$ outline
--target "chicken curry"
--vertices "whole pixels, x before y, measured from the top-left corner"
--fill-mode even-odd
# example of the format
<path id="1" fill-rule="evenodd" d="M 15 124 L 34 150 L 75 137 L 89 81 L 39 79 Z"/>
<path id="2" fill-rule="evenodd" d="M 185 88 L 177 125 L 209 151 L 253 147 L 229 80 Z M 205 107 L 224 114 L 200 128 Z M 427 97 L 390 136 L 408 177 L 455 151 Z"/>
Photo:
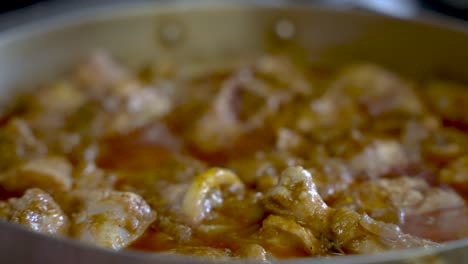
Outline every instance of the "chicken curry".
<path id="1" fill-rule="evenodd" d="M 444 242 L 468 237 L 468 113 L 463 109 L 468 103 L 468 87 L 461 83 L 439 80 L 409 80 L 377 65 L 356 64 L 341 68 L 304 67 L 283 56 L 270 55 L 221 67 L 187 69 L 170 63 L 158 63 L 132 71 L 101 51 L 78 65 L 71 73 L 28 94 L 20 96 L 11 111 L 0 120 L 0 218 L 47 235 L 69 237 L 99 246 L 118 250 L 125 249 L 197 255 L 218 258 L 249 258 L 267 262 L 275 258 L 312 257 L 370 253 L 416 247 L 435 247 Z"/>

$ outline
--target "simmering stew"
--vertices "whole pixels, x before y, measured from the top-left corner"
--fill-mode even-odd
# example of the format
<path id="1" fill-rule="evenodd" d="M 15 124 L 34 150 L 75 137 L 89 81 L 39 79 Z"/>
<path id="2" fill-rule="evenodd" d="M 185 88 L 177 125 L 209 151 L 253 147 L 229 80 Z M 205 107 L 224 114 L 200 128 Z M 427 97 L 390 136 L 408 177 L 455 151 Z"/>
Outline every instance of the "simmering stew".
<path id="1" fill-rule="evenodd" d="M 409 80 L 375 64 L 356 64 L 341 68 L 298 65 L 285 56 L 271 55 L 218 67 L 183 67 L 165 62 L 149 65 L 137 71 L 130 70 L 105 53 L 98 52 L 76 67 L 70 74 L 28 94 L 19 97 L 16 106 L 0 120 L 0 217 L 44 234 L 69 237 L 114 250 L 127 249 L 218 257 L 239 257 L 268 261 L 275 258 L 361 254 L 415 247 L 434 247 L 443 242 L 468 237 L 468 113 L 464 110 L 468 103 L 468 87 L 456 82 L 439 80 Z"/>

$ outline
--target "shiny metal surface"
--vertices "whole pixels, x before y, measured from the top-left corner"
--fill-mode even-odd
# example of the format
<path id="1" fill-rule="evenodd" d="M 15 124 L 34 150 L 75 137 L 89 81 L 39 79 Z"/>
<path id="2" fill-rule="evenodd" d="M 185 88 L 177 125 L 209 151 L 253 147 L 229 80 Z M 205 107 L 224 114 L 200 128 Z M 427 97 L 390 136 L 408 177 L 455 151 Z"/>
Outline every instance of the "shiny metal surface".
<path id="1" fill-rule="evenodd" d="M 443 73 L 468 82 L 468 29 L 465 25 L 445 24 L 441 22 L 427 22 L 405 21 L 372 14 L 303 6 L 223 5 L 212 3 L 208 5 L 149 3 L 127 3 L 83 9 L 15 28 L 0 34 L 0 106 L 8 103 L 15 94 L 62 73 L 90 51 L 96 48 L 105 48 L 130 65 L 139 65 L 146 62 L 163 58 L 184 61 L 206 61 L 258 55 L 266 50 L 297 49 L 301 56 L 309 61 L 336 64 L 359 60 L 367 60 L 382 64 L 404 74 L 417 77 Z M 0 263 L 152 263 L 208 263 L 204 260 L 185 256 L 173 256 L 126 251 L 116 252 L 90 247 L 76 241 L 47 237 L 33 233 L 15 225 L 0 221 Z M 441 247 L 430 250 L 414 249 L 368 256 L 337 257 L 330 259 L 299 259 L 283 261 L 290 263 L 468 263 L 468 239 L 445 244 Z"/>

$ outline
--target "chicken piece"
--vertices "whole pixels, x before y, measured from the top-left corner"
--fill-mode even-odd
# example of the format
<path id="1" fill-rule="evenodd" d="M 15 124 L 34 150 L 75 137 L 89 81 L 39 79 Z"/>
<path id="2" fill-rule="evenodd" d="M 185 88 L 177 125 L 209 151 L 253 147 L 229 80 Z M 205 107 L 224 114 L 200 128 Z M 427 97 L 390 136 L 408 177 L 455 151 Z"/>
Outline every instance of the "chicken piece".
<path id="1" fill-rule="evenodd" d="M 237 103 L 241 87 L 236 81 L 232 80 L 225 83 L 218 94 L 214 99 L 213 103 L 213 107 L 208 110 L 195 124 L 196 129 L 194 136 L 194 140 L 197 146 L 207 152 L 211 152 L 230 144 L 242 133 L 244 129 L 243 124 L 238 120 L 235 105 Z"/>
<path id="2" fill-rule="evenodd" d="M 67 120 L 67 128 L 73 131 L 77 130 L 86 135 L 96 137 L 108 134 L 124 134 L 132 132 L 160 119 L 172 110 L 172 98 L 166 93 L 154 87 L 143 86 L 138 83 L 121 84 L 119 90 L 115 89 L 108 94 L 103 95 L 99 98 L 89 101 L 82 105 L 73 112 Z"/>
<path id="3" fill-rule="evenodd" d="M 333 94 L 325 94 L 319 98 L 315 99 L 310 102 L 310 106 L 304 109 L 298 114 L 295 126 L 299 131 L 311 134 L 321 142 L 331 141 L 333 138 L 343 134 L 350 129 L 360 125 L 365 121 L 357 106 L 357 104 L 348 98 L 340 95 L 337 96 Z"/>
<path id="4" fill-rule="evenodd" d="M 280 106 L 290 101 L 297 92 L 289 89 L 276 89 L 261 78 L 256 76 L 249 68 L 238 71 L 222 83 L 220 90 L 213 100 L 212 107 L 208 109 L 205 113 L 195 124 L 195 132 L 192 139 L 195 145 L 204 152 L 215 152 L 232 144 L 243 134 L 260 128 L 264 125 L 266 118 L 278 112 Z"/>
<path id="5" fill-rule="evenodd" d="M 317 177 L 314 179 L 317 185 L 318 192 L 323 199 L 327 200 L 327 198 L 331 197 L 335 194 L 341 191 L 346 190 L 353 180 L 353 177 L 351 169 L 342 159 L 334 158 L 329 158 L 321 163 L 320 173 L 317 173 Z"/>
<path id="6" fill-rule="evenodd" d="M 76 77 L 78 81 L 82 83 L 85 87 L 90 89 L 90 91 L 94 90 L 95 92 L 99 90 L 93 88 L 107 88 L 110 86 L 115 85 L 122 82 L 130 79 L 131 75 L 128 69 L 117 63 L 111 56 L 106 53 L 102 51 L 96 51 L 89 57 L 87 61 L 80 65 L 79 66 L 76 71 Z"/>
<path id="7" fill-rule="evenodd" d="M 213 206 L 215 206 L 218 199 L 214 199 L 211 203 L 207 198 L 212 191 L 224 185 L 228 185 L 229 186 L 228 190 L 239 193 L 243 193 L 244 189 L 244 185 L 240 179 L 232 172 L 226 169 L 212 168 L 197 176 L 189 188 L 184 198 L 182 205 L 182 211 L 187 216 L 187 220 L 193 225 L 199 224 L 211 210 Z"/>
<path id="8" fill-rule="evenodd" d="M 77 85 L 69 81 L 58 81 L 36 91 L 32 100 L 30 109 L 26 113 L 26 118 L 30 126 L 42 136 L 51 141 L 56 140 L 55 133 L 49 133 L 53 130 L 58 130 L 63 128 L 66 124 L 67 116 L 75 111 L 85 104 L 88 99 L 84 91 Z"/>
<path id="9" fill-rule="evenodd" d="M 86 164 L 79 166 L 74 174 L 74 183 L 73 188 L 78 189 L 88 190 L 99 189 L 112 189 L 116 181 L 115 175 L 107 172 L 101 169 L 92 163 L 86 163 Z"/>
<path id="10" fill-rule="evenodd" d="M 92 125 L 97 130 L 102 130 L 97 123 L 103 123 L 107 133 L 126 133 L 132 130 L 143 126 L 167 114 L 172 109 L 172 102 L 168 91 L 154 87 L 149 87 L 145 86 L 133 77 L 128 70 L 114 61 L 111 57 L 104 53 L 99 52 L 92 55 L 88 62 L 79 67 L 77 71 L 77 78 L 85 87 L 92 98 L 96 98 L 100 109 L 91 109 L 92 112 L 98 111 L 90 117 Z"/>
<path id="11" fill-rule="evenodd" d="M 176 212 L 180 212 L 183 202 L 185 196 L 190 186 L 190 183 L 173 183 L 165 181 L 158 181 L 153 184 L 153 186 L 142 192 L 144 197 L 148 197 L 148 203 L 154 208 L 166 208 L 172 211 Z M 136 191 L 139 188 L 135 188 Z"/>
<path id="12" fill-rule="evenodd" d="M 440 209 L 441 210 L 432 210 L 428 212 L 408 217 L 402 227 L 403 230 L 408 233 L 423 238 L 438 242 L 444 242 L 467 238 L 468 236 L 468 205 L 463 205 L 463 206 Z"/>
<path id="13" fill-rule="evenodd" d="M 422 158 L 422 147 L 423 141 L 430 137 L 430 135 L 437 131 L 441 127 L 441 123 L 439 119 L 433 116 L 426 116 L 419 120 L 412 120 L 406 121 L 404 128 L 401 134 L 401 142 L 406 151 L 410 164 L 411 162 L 415 163 L 420 162 Z"/>
<path id="14" fill-rule="evenodd" d="M 0 217 L 5 218 L 9 221 L 20 224 L 34 231 L 51 235 L 65 235 L 68 233 L 69 225 L 69 220 L 60 207 L 49 194 L 39 189 L 34 188 L 32 189 L 28 189 L 21 198 L 10 198 L 7 202 L 0 205 Z"/>
<path id="15" fill-rule="evenodd" d="M 269 263 L 272 258 L 271 253 L 267 252 L 263 247 L 257 244 L 253 243 L 252 244 L 248 244 L 240 248 L 236 255 L 240 257 L 245 258 L 263 263 Z"/>
<path id="16" fill-rule="evenodd" d="M 366 213 L 376 220 L 398 224 L 402 224 L 408 216 L 418 215 L 430 212 L 464 205 L 464 200 L 457 194 L 453 191 L 429 186 L 423 179 L 406 177 L 391 179 L 381 179 L 368 181 L 360 184 L 343 192 L 339 197 L 335 198 L 335 202 L 330 206 L 337 207 L 345 207 L 350 208 L 360 213 Z"/>
<path id="17" fill-rule="evenodd" d="M 425 199 L 418 207 L 409 209 L 407 211 L 407 215 L 411 216 L 414 215 L 418 215 L 434 211 L 460 207 L 465 206 L 466 204 L 465 200 L 454 191 L 449 189 L 433 188 L 429 188 L 424 194 Z"/>
<path id="18" fill-rule="evenodd" d="M 422 147 L 422 156 L 427 159 L 432 163 L 442 166 L 446 165 L 447 163 L 464 155 L 467 154 L 468 146 L 468 136 L 463 132 L 459 130 L 449 127 L 444 127 L 433 132 L 429 137 L 422 141 L 421 145 Z"/>
<path id="19" fill-rule="evenodd" d="M 404 233 L 395 225 L 376 221 L 366 215 L 361 215 L 349 209 L 342 208 L 335 211 L 330 219 L 330 227 L 334 236 L 334 242 L 342 248 L 346 253 L 361 254 L 368 254 L 378 252 L 385 250 L 398 249 L 402 249 L 421 246 L 428 247 L 437 245 L 437 243 L 414 237 Z"/>
<path id="20" fill-rule="evenodd" d="M 303 165 L 304 161 L 288 152 L 282 151 L 275 151 L 271 152 L 259 152 L 255 153 L 254 157 L 250 156 L 245 156 L 235 159 L 231 159 L 226 166 L 237 172 L 236 173 L 247 186 L 255 186 L 258 191 L 266 192 L 277 184 L 280 175 L 283 170 L 290 166 L 298 166 Z"/>
<path id="21" fill-rule="evenodd" d="M 301 167 L 288 167 L 282 174 L 278 185 L 271 189 L 265 196 L 264 205 L 267 210 L 272 213 L 293 218 L 297 221 L 303 223 L 316 232 L 322 232 L 327 229 L 330 210 L 318 193 L 311 173 Z"/>
<path id="22" fill-rule="evenodd" d="M 310 230 L 300 225 L 295 221 L 290 218 L 274 215 L 270 215 L 263 221 L 262 226 L 258 233 L 259 238 L 264 246 L 277 257 L 286 257 L 290 254 L 293 256 L 301 255 L 308 256 L 314 256 L 325 255 L 327 251 L 327 247 L 318 239 L 314 235 Z"/>
<path id="23" fill-rule="evenodd" d="M 345 70 L 331 85 L 327 93 L 344 96 L 351 98 L 361 105 L 365 107 L 367 113 L 373 116 L 378 116 L 385 113 L 394 112 L 403 112 L 413 115 L 422 114 L 425 110 L 422 102 L 414 90 L 411 84 L 403 80 L 393 73 L 375 65 L 365 64 L 353 66 Z"/>
<path id="24" fill-rule="evenodd" d="M 404 233 L 395 225 L 385 223 L 376 221 L 366 215 L 361 215 L 349 209 L 344 208 L 336 209 L 327 206 L 318 194 L 314 181 L 310 172 L 300 167 L 290 167 L 284 171 L 280 180 L 279 184 L 268 193 L 264 202 L 267 210 L 273 213 L 285 216 L 291 217 L 311 230 L 316 237 L 324 237 L 331 241 L 330 243 L 348 252 L 357 253 L 366 253 L 377 252 L 386 249 L 396 249 L 407 248 L 415 246 L 432 246 L 436 244 Z"/>
<path id="25" fill-rule="evenodd" d="M 81 208 L 75 215 L 72 221 L 71 235 L 79 240 L 100 246 L 117 250 L 125 247 L 142 235 L 155 218 L 155 213 L 145 201 L 141 197 L 134 193 L 103 190 L 84 192 L 84 199 Z"/>
<path id="26" fill-rule="evenodd" d="M 464 127 L 468 126 L 468 115 L 463 111 L 459 111 L 462 109 L 468 104 L 468 96 L 467 87 L 456 83 L 436 81 L 429 84 L 423 91 L 426 93 L 429 105 L 438 114 L 442 116 L 442 118 L 453 123 L 454 125 L 458 125 Z"/>
<path id="27" fill-rule="evenodd" d="M 366 235 L 366 231 L 359 224 L 361 216 L 354 212 L 350 210 L 344 209 L 339 209 L 332 215 L 330 226 L 331 230 L 335 236 L 335 240 L 339 246 L 340 251 L 344 249 L 350 252 L 345 253 L 371 253 L 384 250 L 384 246 L 375 239 L 370 237 Z"/>
<path id="28" fill-rule="evenodd" d="M 280 128 L 277 133 L 276 148 L 281 151 L 291 151 L 297 149 L 300 145 L 304 144 L 304 139 L 297 133 L 292 130 L 285 128 Z"/>
<path id="29" fill-rule="evenodd" d="M 264 217 L 265 213 L 263 207 L 260 202 L 263 196 L 261 193 L 249 191 L 242 195 L 242 200 L 237 196 L 226 196 L 223 200 L 222 207 L 218 211 L 221 215 L 227 219 L 225 220 L 220 217 L 222 222 L 231 223 L 228 225 L 237 226 L 252 226 L 261 222 Z M 239 212 L 243 212 L 243 214 L 239 216 Z"/>
<path id="30" fill-rule="evenodd" d="M 359 153 L 352 158 L 350 162 L 350 166 L 354 176 L 362 176 L 373 179 L 381 177 L 390 172 L 392 169 L 408 165 L 408 157 L 402 145 L 396 141 L 392 140 L 376 140 Z"/>
<path id="31" fill-rule="evenodd" d="M 78 89 L 74 84 L 68 81 L 59 81 L 43 89 L 38 91 L 37 96 L 37 100 L 39 104 L 39 107 L 48 113 L 58 113 L 62 114 L 67 113 L 76 109 L 82 105 L 85 102 L 86 98 L 83 92 Z"/>
<path id="32" fill-rule="evenodd" d="M 111 134 L 126 134 L 138 129 L 142 128 L 169 113 L 172 107 L 172 102 L 170 97 L 157 89 L 152 87 L 141 87 L 138 85 L 127 85 L 130 86 L 136 86 L 127 90 L 119 91 L 114 91 L 114 93 L 107 95 L 100 100 L 90 101 L 83 105 L 68 118 L 68 127 L 72 130 L 78 130 L 83 134 L 93 137 L 98 137 Z"/>
<path id="33" fill-rule="evenodd" d="M 0 181 L 4 189 L 11 191 L 23 191 L 29 188 L 35 187 L 50 191 L 70 191 L 73 181 L 71 174 L 72 172 L 72 166 L 69 161 L 64 158 L 56 156 L 49 156 L 51 157 L 40 158 L 27 161 L 16 169 L 4 174 Z"/>
<path id="34" fill-rule="evenodd" d="M 439 178 L 441 182 L 447 184 L 464 193 L 468 193 L 468 156 L 465 155 L 451 162 L 444 168 L 440 171 Z"/>
<path id="35" fill-rule="evenodd" d="M 106 125 L 110 122 L 108 121 L 109 115 L 103 108 L 100 101 L 92 99 L 88 101 L 67 116 L 64 128 L 68 131 L 72 131 L 80 135 L 81 140 L 86 139 L 89 141 L 98 138 L 104 134 L 107 129 Z"/>
<path id="36" fill-rule="evenodd" d="M 311 85 L 307 79 L 305 73 L 299 68 L 288 58 L 284 56 L 265 56 L 259 60 L 255 65 L 255 70 L 260 73 L 266 75 L 282 85 L 286 86 L 290 89 L 301 94 L 307 95 L 311 93 L 312 89 Z"/>
<path id="37" fill-rule="evenodd" d="M 192 229 L 187 225 L 177 222 L 177 217 L 175 216 L 171 217 L 167 216 L 160 216 L 155 222 L 159 232 L 162 232 L 170 236 L 174 240 L 178 243 L 185 243 L 189 242 L 192 237 Z"/>
<path id="38" fill-rule="evenodd" d="M 31 129 L 29 125 L 25 120 L 17 118 L 13 118 L 4 126 L 0 130 L 0 170 L 8 169 L 19 163 L 23 160 L 43 155 L 47 152 L 47 146 L 38 140 Z"/>
<path id="39" fill-rule="evenodd" d="M 152 87 L 141 87 L 137 84 L 134 88 L 130 83 L 129 88 L 120 90 L 117 95 L 120 105 L 115 114 L 110 115 L 109 122 L 111 132 L 126 133 L 138 128 L 142 127 L 147 124 L 164 116 L 172 110 L 172 102 L 170 96 L 159 89 Z"/>

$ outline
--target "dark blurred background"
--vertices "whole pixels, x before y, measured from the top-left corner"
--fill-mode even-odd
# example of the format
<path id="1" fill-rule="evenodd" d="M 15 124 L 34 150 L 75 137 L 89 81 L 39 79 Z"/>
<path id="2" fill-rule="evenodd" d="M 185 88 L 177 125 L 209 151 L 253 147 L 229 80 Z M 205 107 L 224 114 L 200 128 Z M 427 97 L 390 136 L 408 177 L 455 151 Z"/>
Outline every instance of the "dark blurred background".
<path id="1" fill-rule="evenodd" d="M 369 9 L 375 11 L 397 16 L 406 17 L 418 14 L 422 12 L 429 13 L 435 13 L 461 19 L 468 20 L 468 0 L 299 0 L 290 0 L 290 2 L 307 2 L 318 3 L 328 5 L 345 6 L 354 8 Z M 5 14 L 28 7 L 53 3 L 62 2 L 73 2 L 73 0 L 2 0 L 0 4 L 0 14 Z M 288 0 L 269 0 L 275 2 L 288 2 Z M 87 2 L 82 0 L 75 0 L 75 2 Z M 95 0 L 97 3 L 103 0 Z"/>
<path id="2" fill-rule="evenodd" d="M 456 17 L 461 18 L 465 20 L 468 20 L 468 0 L 444 0 L 446 1 L 440 0 L 428 0 L 424 1 L 421 1 L 423 6 L 423 7 L 434 10 L 435 11 L 443 13 L 447 15 Z"/>

